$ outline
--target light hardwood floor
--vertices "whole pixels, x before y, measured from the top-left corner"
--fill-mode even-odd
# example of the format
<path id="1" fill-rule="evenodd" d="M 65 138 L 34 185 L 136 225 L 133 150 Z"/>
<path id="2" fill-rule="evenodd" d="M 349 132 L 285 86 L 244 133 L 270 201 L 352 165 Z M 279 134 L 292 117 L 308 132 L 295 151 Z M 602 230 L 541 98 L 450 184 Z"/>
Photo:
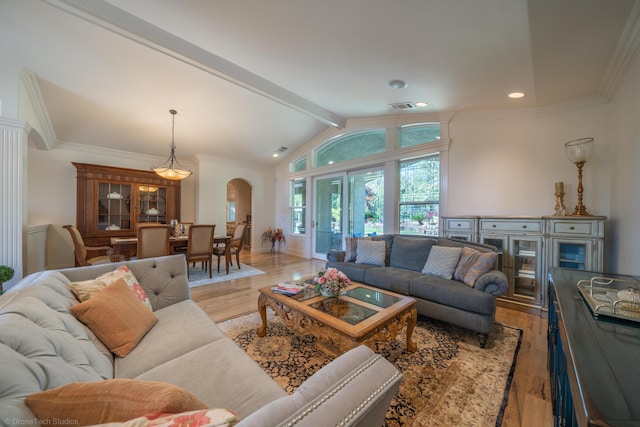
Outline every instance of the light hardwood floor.
<path id="1" fill-rule="evenodd" d="M 498 307 L 495 321 L 523 329 L 524 333 L 502 425 L 504 427 L 544 427 L 553 425 L 549 379 L 547 367 L 547 320 L 538 316 Z M 316 274 L 325 264 L 324 260 L 309 259 L 278 253 L 252 253 L 246 250 L 241 253 L 241 263 L 250 265 L 265 272 L 266 274 L 193 288 L 191 292 L 192 299 L 200 305 L 214 321 L 219 322 L 257 310 L 258 289 L 285 280 L 296 280 Z"/>

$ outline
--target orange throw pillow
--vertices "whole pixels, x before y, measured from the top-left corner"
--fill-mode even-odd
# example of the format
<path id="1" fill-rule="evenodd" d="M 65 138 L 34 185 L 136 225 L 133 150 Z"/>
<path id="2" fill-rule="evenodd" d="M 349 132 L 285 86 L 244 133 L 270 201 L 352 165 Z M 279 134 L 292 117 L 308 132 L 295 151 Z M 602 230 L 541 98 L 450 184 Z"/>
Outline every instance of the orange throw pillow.
<path id="1" fill-rule="evenodd" d="M 162 382 L 127 379 L 111 379 L 96 382 L 74 383 L 32 394 L 26 397 L 25 402 L 42 425 L 52 425 L 61 420 L 68 421 L 68 425 L 81 426 L 113 422 L 122 422 L 150 414 L 158 413 L 175 414 L 183 412 L 206 409 L 206 405 L 190 392 L 182 387 Z"/>
<path id="2" fill-rule="evenodd" d="M 88 300 L 70 307 L 70 311 L 95 334 L 98 339 L 102 342 L 115 354 L 120 357 L 124 357 L 132 351 L 147 332 L 156 324 L 158 320 L 154 313 L 148 310 L 145 306 L 130 290 L 126 282 L 122 279 L 118 279 Z"/>

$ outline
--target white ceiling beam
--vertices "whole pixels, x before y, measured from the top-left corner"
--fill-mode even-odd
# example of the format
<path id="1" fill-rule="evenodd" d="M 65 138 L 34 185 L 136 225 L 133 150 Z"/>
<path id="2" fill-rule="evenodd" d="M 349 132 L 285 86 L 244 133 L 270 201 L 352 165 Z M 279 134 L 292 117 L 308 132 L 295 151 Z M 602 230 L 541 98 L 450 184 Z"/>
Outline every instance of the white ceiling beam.
<path id="1" fill-rule="evenodd" d="M 129 13 L 102 0 L 42 0 L 48 4 L 129 39 L 202 70 L 260 95 L 310 116 L 321 122 L 337 128 L 343 128 L 346 122 L 344 118 L 304 98 L 224 59 Z"/>

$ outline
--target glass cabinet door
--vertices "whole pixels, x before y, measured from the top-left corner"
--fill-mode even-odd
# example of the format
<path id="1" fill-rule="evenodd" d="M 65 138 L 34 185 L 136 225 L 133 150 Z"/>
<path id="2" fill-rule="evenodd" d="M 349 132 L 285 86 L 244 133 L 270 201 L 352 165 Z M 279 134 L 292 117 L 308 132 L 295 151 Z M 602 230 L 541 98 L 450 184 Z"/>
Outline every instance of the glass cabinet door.
<path id="1" fill-rule="evenodd" d="M 506 246 L 506 242 L 507 238 L 495 237 L 481 237 L 481 243 L 493 246 L 498 249 L 498 256 L 496 269 L 504 272 L 504 250 Z"/>
<path id="2" fill-rule="evenodd" d="M 586 270 L 586 260 L 587 246 L 585 243 L 581 243 L 559 242 L 558 247 L 558 265 L 561 267 L 582 270 Z"/>
<path id="3" fill-rule="evenodd" d="M 539 277 L 538 272 L 540 267 L 539 262 L 540 244 L 539 240 L 514 238 L 512 242 L 514 287 L 513 292 L 515 296 L 519 296 L 538 299 L 538 281 Z"/>
<path id="4" fill-rule="evenodd" d="M 138 223 L 158 223 L 167 224 L 167 188 L 148 185 L 138 185 L 138 192 L 139 208 Z"/>
<path id="5" fill-rule="evenodd" d="M 131 230 L 131 195 L 132 190 L 131 185 L 105 182 L 100 182 L 98 185 L 98 230 L 110 231 L 117 230 Z"/>

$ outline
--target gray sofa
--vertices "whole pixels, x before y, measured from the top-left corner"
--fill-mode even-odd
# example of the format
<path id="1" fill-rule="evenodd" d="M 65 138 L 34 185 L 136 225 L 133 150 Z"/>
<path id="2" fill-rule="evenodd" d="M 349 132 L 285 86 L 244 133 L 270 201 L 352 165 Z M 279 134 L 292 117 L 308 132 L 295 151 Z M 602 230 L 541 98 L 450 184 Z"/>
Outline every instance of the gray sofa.
<path id="1" fill-rule="evenodd" d="M 413 297 L 419 314 L 463 327 L 478 332 L 480 346 L 484 348 L 495 319 L 496 297 L 506 293 L 508 284 L 506 276 L 498 270 L 492 270 L 479 277 L 472 287 L 459 281 L 422 273 L 432 247 L 436 245 L 450 247 L 470 247 L 481 252 L 498 251 L 495 247 L 457 239 L 391 234 L 370 237 L 371 241 L 386 241 L 386 253 L 384 266 L 379 266 L 345 260 L 345 251 L 332 250 L 327 255 L 326 268 L 334 267 L 345 273 L 351 280 Z"/>
<path id="2" fill-rule="evenodd" d="M 180 255 L 159 258 L 35 273 L 25 278 L 0 297 L 0 425 L 41 425 L 24 401 L 28 395 L 74 382 L 100 381 L 113 378 L 127 378 L 165 382 L 184 387 L 211 408 L 225 408 L 236 412 L 240 419 L 238 426 L 275 426 L 279 425 L 324 426 L 340 424 L 366 426 L 381 425 L 391 401 L 401 382 L 401 375 L 393 365 L 364 346 L 358 347 L 339 357 L 311 377 L 291 395 L 287 395 L 244 351 L 222 333 L 215 323 L 190 298 L 185 258 Z M 69 282 L 93 279 L 103 273 L 113 270 L 121 264 L 126 264 L 137 279 L 149 298 L 158 321 L 126 357 L 116 357 L 96 337 L 92 331 L 74 317 L 69 308 L 78 303 L 69 287 Z"/>

